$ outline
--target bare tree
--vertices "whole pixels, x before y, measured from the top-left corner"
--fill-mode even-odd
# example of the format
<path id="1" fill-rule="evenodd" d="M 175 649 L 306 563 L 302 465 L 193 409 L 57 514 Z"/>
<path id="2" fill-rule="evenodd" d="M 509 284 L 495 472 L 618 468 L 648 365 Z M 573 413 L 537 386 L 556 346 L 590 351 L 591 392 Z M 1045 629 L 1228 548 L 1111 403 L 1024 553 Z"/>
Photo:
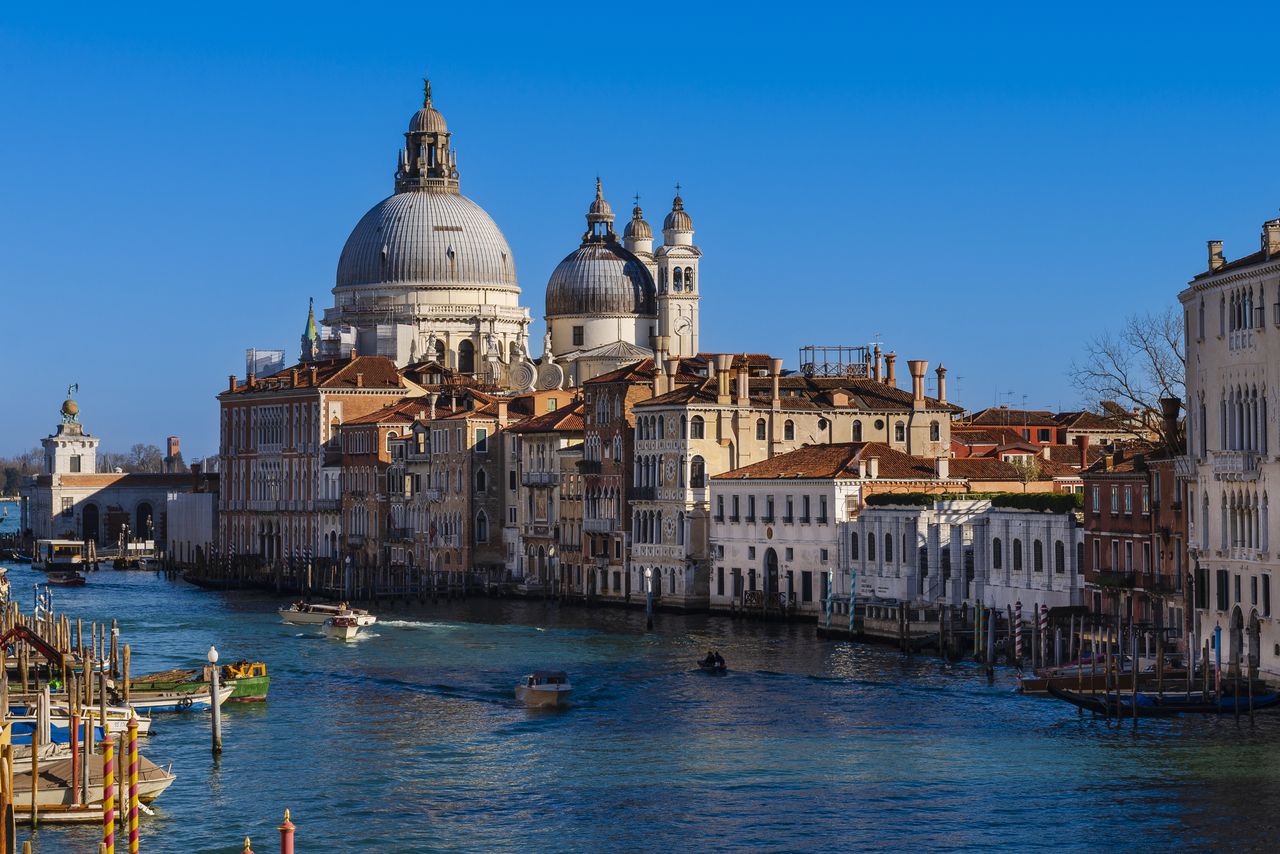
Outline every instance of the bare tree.
<path id="1" fill-rule="evenodd" d="M 1082 360 L 1073 362 L 1070 369 L 1072 383 L 1093 407 L 1108 400 L 1139 410 L 1141 418 L 1167 442 L 1177 437 L 1164 436 L 1164 425 L 1159 417 L 1161 398 L 1185 399 L 1185 344 L 1181 312 L 1176 306 L 1171 306 L 1162 311 L 1127 316 L 1118 331 L 1107 331 L 1086 341 Z"/>
<path id="2" fill-rule="evenodd" d="M 1008 459 L 1009 464 L 1014 468 L 1018 480 L 1022 483 L 1024 492 L 1027 492 L 1029 484 L 1040 479 L 1042 469 L 1039 456 L 1023 456 L 1013 456 Z"/>

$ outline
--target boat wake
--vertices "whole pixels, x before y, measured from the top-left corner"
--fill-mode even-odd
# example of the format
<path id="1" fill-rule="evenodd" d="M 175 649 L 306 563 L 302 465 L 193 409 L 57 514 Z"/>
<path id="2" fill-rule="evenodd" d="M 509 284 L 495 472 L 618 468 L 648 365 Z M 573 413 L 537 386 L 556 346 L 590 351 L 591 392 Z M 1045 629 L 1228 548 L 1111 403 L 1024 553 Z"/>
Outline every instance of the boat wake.
<path id="1" fill-rule="evenodd" d="M 459 624 L 427 621 L 389 620 L 380 620 L 378 625 L 399 628 L 405 628 L 418 630 L 425 629 L 455 629 L 460 628 Z"/>

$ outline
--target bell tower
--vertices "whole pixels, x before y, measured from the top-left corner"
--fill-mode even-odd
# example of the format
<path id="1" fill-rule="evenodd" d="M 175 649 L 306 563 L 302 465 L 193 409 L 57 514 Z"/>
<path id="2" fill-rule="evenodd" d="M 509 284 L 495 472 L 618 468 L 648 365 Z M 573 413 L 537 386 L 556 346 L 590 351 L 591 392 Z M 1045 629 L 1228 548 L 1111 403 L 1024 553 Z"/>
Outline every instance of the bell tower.
<path id="1" fill-rule="evenodd" d="M 691 218 L 684 208 L 678 183 L 671 211 L 663 222 L 663 244 L 655 252 L 657 271 L 658 334 L 668 338 L 668 357 L 686 357 L 696 355 L 699 351 L 700 250 L 693 242 L 693 227 Z"/>

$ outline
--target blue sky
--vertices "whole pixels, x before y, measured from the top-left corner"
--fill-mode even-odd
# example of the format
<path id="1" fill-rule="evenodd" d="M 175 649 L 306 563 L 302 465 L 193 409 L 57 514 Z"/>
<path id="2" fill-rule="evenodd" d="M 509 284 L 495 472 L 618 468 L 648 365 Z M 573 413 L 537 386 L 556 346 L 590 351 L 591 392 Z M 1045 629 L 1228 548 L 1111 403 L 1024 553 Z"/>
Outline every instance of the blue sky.
<path id="1" fill-rule="evenodd" d="M 597 173 L 620 215 L 638 191 L 651 223 L 660 223 L 678 179 L 703 252 L 703 349 L 770 351 L 794 366 L 804 343 L 867 343 L 878 334 L 889 350 L 950 367 L 950 396 L 975 409 L 1000 400 L 1044 408 L 1079 404 L 1065 374 L 1082 341 L 1130 312 L 1163 308 L 1205 263 L 1205 239 L 1224 238 L 1229 259 L 1256 249 L 1260 223 L 1280 207 L 1271 154 L 1280 117 L 1271 51 L 1261 36 L 1266 7 L 989 5 L 599 6 L 308 3 L 130 7 L 25 4 L 0 11 L 0 164 L 0 282 L 8 407 L 0 424 L 0 454 L 28 449 L 52 429 L 66 384 L 77 381 L 86 424 L 112 450 L 180 434 L 188 460 L 217 448 L 216 395 L 249 346 L 296 348 L 309 296 L 327 306 L 339 251 L 359 216 L 390 192 L 395 156 L 426 71 L 455 138 L 464 192 L 488 209 L 508 237 L 539 342 L 544 284 L 556 262 L 576 246 Z"/>

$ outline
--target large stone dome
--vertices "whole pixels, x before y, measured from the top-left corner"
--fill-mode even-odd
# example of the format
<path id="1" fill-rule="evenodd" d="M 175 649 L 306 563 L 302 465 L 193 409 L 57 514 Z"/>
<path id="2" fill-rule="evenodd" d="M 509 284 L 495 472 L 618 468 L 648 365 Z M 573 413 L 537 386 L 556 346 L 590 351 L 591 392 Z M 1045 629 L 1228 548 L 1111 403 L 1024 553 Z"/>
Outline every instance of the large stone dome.
<path id="1" fill-rule="evenodd" d="M 336 287 L 402 285 L 415 287 L 488 287 L 518 290 L 515 268 L 510 247 L 498 226 L 479 205 L 457 192 L 416 191 L 395 193 L 375 206 L 358 222 L 343 248 L 338 265 Z"/>
<path id="2" fill-rule="evenodd" d="M 546 298 L 546 315 L 550 317 L 566 315 L 656 315 L 656 296 L 654 282 L 647 268 L 637 257 L 613 240 L 587 241 L 564 259 L 554 270 L 547 285 Z"/>

